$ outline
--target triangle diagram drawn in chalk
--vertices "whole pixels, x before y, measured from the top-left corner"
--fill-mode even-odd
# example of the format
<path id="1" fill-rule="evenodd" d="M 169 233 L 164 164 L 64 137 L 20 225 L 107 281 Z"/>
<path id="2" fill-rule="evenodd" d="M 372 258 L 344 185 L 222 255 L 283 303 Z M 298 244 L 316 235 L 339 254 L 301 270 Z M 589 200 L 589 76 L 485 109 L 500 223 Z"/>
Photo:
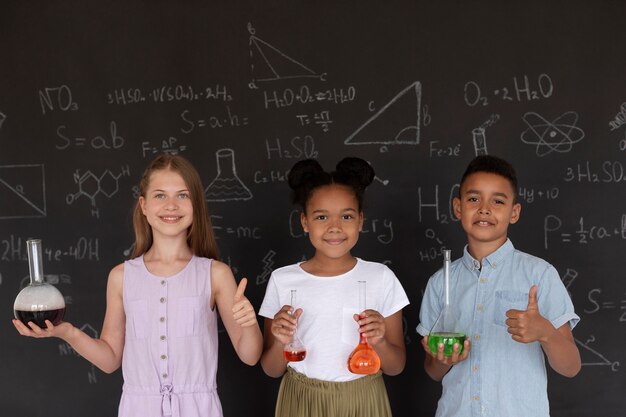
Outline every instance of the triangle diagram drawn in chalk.
<path id="1" fill-rule="evenodd" d="M 362 145 L 375 144 L 382 145 L 405 144 L 416 145 L 420 143 L 421 107 L 421 98 L 422 94 L 421 83 L 416 81 L 397 94 L 390 101 L 380 108 L 362 125 L 343 142 L 347 145 Z"/>
<path id="2" fill-rule="evenodd" d="M 304 78 L 321 78 L 322 76 L 281 51 L 272 45 L 255 36 L 250 37 L 251 56 L 253 63 L 252 70 L 255 81 L 272 81 L 285 79 Z"/>
<path id="3" fill-rule="evenodd" d="M 45 185 L 44 165 L 8 165 L 6 166 L 0 166 L 0 219 L 46 217 Z"/>

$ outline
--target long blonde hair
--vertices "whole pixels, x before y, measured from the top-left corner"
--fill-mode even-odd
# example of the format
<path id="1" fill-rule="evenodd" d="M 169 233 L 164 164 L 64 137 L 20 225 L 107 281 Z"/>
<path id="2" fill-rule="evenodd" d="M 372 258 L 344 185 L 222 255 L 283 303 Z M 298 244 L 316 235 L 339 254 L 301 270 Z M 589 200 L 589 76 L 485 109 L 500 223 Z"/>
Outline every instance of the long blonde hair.
<path id="1" fill-rule="evenodd" d="M 163 154 L 154 159 L 145 170 L 139 184 L 140 196 L 146 197 L 146 192 L 150 183 L 151 176 L 155 171 L 170 170 L 180 175 L 188 188 L 193 210 L 193 216 L 192 223 L 187 232 L 187 243 L 194 255 L 209 258 L 218 259 L 218 249 L 204 195 L 204 191 L 200 177 L 194 166 L 186 159 L 178 155 Z M 135 258 L 147 252 L 152 245 L 153 241 L 152 229 L 143 213 L 138 198 L 133 213 L 133 224 L 135 236 L 135 243 L 131 258 Z"/>

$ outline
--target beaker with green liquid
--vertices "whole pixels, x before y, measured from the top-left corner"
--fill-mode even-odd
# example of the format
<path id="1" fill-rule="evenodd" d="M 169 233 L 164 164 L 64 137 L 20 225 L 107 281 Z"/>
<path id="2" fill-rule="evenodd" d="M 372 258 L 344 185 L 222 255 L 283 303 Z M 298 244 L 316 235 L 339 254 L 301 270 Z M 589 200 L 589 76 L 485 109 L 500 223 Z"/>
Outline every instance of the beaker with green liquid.
<path id="1" fill-rule="evenodd" d="M 430 350 L 433 354 L 437 354 L 439 344 L 443 344 L 443 352 L 445 356 L 451 356 L 453 352 L 454 344 L 458 343 L 460 355 L 463 350 L 463 344 L 466 338 L 466 334 L 459 326 L 457 312 L 450 300 L 450 274 L 451 254 L 450 250 L 442 250 L 444 261 L 443 266 L 444 288 L 444 304 L 439 316 L 432 328 L 428 337 L 428 345 Z"/>

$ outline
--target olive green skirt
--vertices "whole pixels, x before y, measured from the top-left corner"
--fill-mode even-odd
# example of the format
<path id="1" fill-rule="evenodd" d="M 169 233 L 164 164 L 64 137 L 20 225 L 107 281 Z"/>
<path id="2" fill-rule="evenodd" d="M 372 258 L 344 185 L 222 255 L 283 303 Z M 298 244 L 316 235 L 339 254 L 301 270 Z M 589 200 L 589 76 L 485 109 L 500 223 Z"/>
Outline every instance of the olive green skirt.
<path id="1" fill-rule="evenodd" d="M 392 416 L 387 393 L 381 371 L 352 381 L 344 382 L 335 382 L 309 378 L 287 366 L 287 371 L 284 375 L 281 382 L 276 407 L 275 417 L 388 417 Z"/>

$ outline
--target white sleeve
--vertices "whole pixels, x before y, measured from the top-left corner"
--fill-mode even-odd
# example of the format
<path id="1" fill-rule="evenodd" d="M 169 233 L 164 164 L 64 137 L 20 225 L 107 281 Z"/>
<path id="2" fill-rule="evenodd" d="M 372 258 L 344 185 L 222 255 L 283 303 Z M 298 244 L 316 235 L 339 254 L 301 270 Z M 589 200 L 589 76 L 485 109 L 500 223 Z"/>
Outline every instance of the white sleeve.
<path id="1" fill-rule="evenodd" d="M 389 317 L 409 304 L 409 300 L 404 289 L 399 280 L 391 269 L 385 266 L 383 275 L 384 283 L 384 297 L 381 311 L 379 312 L 385 317 Z"/>
<path id="2" fill-rule="evenodd" d="M 273 319 L 275 315 L 280 309 L 283 306 L 280 306 L 278 289 L 275 282 L 274 275 L 272 274 L 269 280 L 267 285 L 265 294 L 264 299 L 259 310 L 259 315 L 270 319 Z"/>

